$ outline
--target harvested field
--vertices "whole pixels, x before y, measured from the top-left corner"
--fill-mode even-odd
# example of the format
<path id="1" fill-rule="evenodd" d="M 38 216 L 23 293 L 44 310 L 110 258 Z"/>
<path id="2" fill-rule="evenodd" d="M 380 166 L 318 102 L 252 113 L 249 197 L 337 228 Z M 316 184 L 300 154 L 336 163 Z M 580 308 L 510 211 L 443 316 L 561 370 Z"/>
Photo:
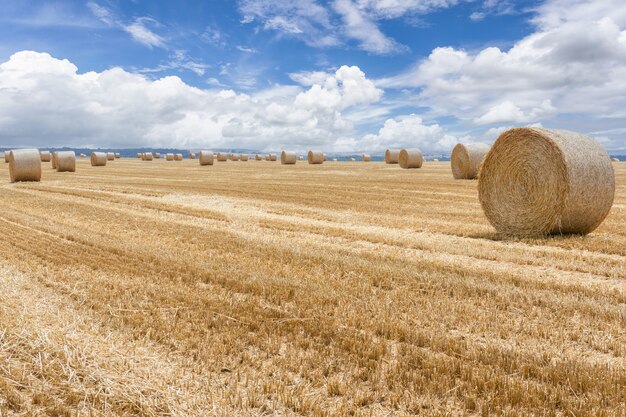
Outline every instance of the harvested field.
<path id="1" fill-rule="evenodd" d="M 91 167 L 89 160 L 77 159 L 75 175 L 44 170 L 41 183 L 10 183 L 7 163 L 0 167 L 0 416 L 50 415 L 229 416 L 278 415 L 333 416 L 485 415 L 624 416 L 626 406 L 626 164 L 615 164 L 617 187 L 615 203 L 605 222 L 589 236 L 508 239 L 496 233 L 481 211 L 475 181 L 454 181 L 448 162 L 427 162 L 417 171 L 380 163 L 285 164 L 261 162 L 202 165 L 188 159 L 174 165 L 158 159 L 147 165 L 136 159 L 121 159 L 104 167 Z"/>

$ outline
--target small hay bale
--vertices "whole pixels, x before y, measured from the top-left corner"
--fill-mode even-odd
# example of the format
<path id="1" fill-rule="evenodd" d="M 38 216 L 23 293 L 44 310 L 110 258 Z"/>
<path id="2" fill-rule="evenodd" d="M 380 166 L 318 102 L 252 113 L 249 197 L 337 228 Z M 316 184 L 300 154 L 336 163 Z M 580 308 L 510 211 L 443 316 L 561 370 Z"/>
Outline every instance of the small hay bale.
<path id="1" fill-rule="evenodd" d="M 175 159 L 175 155 L 172 153 L 167 153 L 166 156 L 166 161 L 174 161 Z"/>
<path id="2" fill-rule="evenodd" d="M 81 153 L 80 156 L 80 158 L 86 158 L 87 155 L 83 153 Z"/>
<path id="3" fill-rule="evenodd" d="M 76 172 L 76 156 L 74 151 L 61 151 L 54 153 L 54 159 L 56 159 L 56 172 Z"/>
<path id="4" fill-rule="evenodd" d="M 40 181 L 42 172 L 41 163 L 41 157 L 40 152 L 36 149 L 21 149 L 8 152 L 10 181 L 12 182 L 33 181 Z"/>
<path id="5" fill-rule="evenodd" d="M 57 162 L 58 152 L 53 152 L 51 158 L 51 167 L 56 170 L 57 166 Z"/>
<path id="6" fill-rule="evenodd" d="M 483 144 L 466 144 L 458 143 L 453 149 L 451 155 L 451 166 L 454 179 L 476 179 L 481 165 L 484 158 L 489 151 L 490 146 Z"/>
<path id="7" fill-rule="evenodd" d="M 278 159 L 277 154 L 270 153 L 269 156 L 269 161 L 277 161 Z"/>
<path id="8" fill-rule="evenodd" d="M 212 152 L 203 150 L 199 152 L 198 157 L 199 163 L 201 166 L 212 165 L 213 165 L 214 161 L 214 156 Z"/>
<path id="9" fill-rule="evenodd" d="M 235 153 L 233 153 L 232 155 L 231 153 L 230 159 L 233 161 L 239 161 L 240 157 L 240 155 Z"/>
<path id="10" fill-rule="evenodd" d="M 617 158 L 611 158 L 612 162 L 619 162 L 621 161 Z"/>
<path id="11" fill-rule="evenodd" d="M 397 164 L 399 161 L 399 157 L 400 151 L 398 150 L 387 149 L 385 153 L 385 163 L 388 164 Z"/>
<path id="12" fill-rule="evenodd" d="M 538 128 L 513 128 L 500 135 L 485 158 L 479 172 L 478 190 L 480 203 L 487 218 L 497 231 L 508 235 L 531 236 L 542 236 L 550 234 L 587 234 L 597 228 L 608 214 L 614 201 L 615 187 L 615 174 L 607 152 L 597 141 L 583 134 L 568 131 Z"/>
<path id="13" fill-rule="evenodd" d="M 348 159 L 352 162 L 356 161 L 357 160 L 353 157 L 351 157 Z"/>
<path id="14" fill-rule="evenodd" d="M 249 160 L 249 155 L 245 154 L 242 154 L 240 157 L 240 161 L 243 161 L 244 162 Z"/>
<path id="15" fill-rule="evenodd" d="M 370 162 L 371 160 L 371 155 L 367 154 L 362 154 L 361 156 L 361 160 L 364 162 Z"/>
<path id="16" fill-rule="evenodd" d="M 303 161 L 304 160 L 304 156 L 300 155 L 298 156 L 298 160 Z"/>
<path id="17" fill-rule="evenodd" d="M 115 154 L 111 152 L 110 152 L 106 153 L 107 162 L 108 161 L 114 161 L 115 159 Z"/>
<path id="18" fill-rule="evenodd" d="M 318 151 L 309 150 L 307 154 L 307 159 L 309 164 L 322 164 L 325 160 L 324 152 Z"/>
<path id="19" fill-rule="evenodd" d="M 4 153 L 5 163 L 9 163 L 9 153 L 12 151 L 8 151 Z"/>
<path id="20" fill-rule="evenodd" d="M 107 154 L 103 152 L 92 152 L 91 155 L 91 165 L 95 167 L 102 166 L 106 166 L 108 158 L 107 159 Z"/>
<path id="21" fill-rule="evenodd" d="M 46 151 L 41 151 L 40 154 L 41 162 L 51 162 L 51 157 L 52 159 L 51 152 L 47 151 Z"/>
<path id="22" fill-rule="evenodd" d="M 399 153 L 398 162 L 401 168 L 408 169 L 421 168 L 423 164 L 423 157 L 422 152 L 418 149 L 408 150 L 403 148 Z"/>
<path id="23" fill-rule="evenodd" d="M 121 156 L 121 154 L 119 153 L 115 153 L 114 155 L 115 159 L 119 159 Z"/>
<path id="24" fill-rule="evenodd" d="M 254 159 L 257 161 L 261 161 L 263 159 L 261 155 L 260 154 L 256 154 Z"/>
<path id="25" fill-rule="evenodd" d="M 159 159 L 161 158 L 161 154 L 159 153 L 153 153 L 154 160 L 155 159 Z"/>
<path id="26" fill-rule="evenodd" d="M 196 154 L 192 152 L 190 152 L 189 155 L 189 159 L 196 159 Z"/>
<path id="27" fill-rule="evenodd" d="M 143 154 L 142 160 L 145 161 L 153 161 L 153 154 L 151 152 L 147 152 Z"/>
<path id="28" fill-rule="evenodd" d="M 228 160 L 228 157 L 226 153 L 224 153 L 218 152 L 216 158 L 218 162 L 224 162 Z"/>
<path id="29" fill-rule="evenodd" d="M 174 155 L 174 160 L 177 161 L 183 161 L 183 159 L 184 159 L 182 154 L 181 153 L 177 153 L 175 154 Z"/>
<path id="30" fill-rule="evenodd" d="M 141 159 L 143 154 L 141 153 L 137 153 L 136 156 L 137 158 Z"/>
<path id="31" fill-rule="evenodd" d="M 435 158 L 434 157 L 432 161 L 435 162 L 439 162 L 439 159 Z"/>
<path id="32" fill-rule="evenodd" d="M 297 158 L 297 156 L 295 152 L 287 151 L 283 150 L 281 153 L 281 164 L 284 165 L 291 165 L 296 164 Z"/>

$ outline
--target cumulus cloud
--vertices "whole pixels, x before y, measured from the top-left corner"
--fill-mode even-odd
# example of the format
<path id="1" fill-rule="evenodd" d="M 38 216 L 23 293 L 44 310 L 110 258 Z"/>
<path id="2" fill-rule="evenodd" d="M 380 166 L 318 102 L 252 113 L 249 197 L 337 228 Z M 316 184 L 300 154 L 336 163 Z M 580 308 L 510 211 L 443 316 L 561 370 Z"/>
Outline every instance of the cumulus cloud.
<path id="1" fill-rule="evenodd" d="M 104 146 L 123 147 L 134 146 L 208 148 L 245 147 L 265 150 L 285 148 L 304 150 L 315 145 L 332 151 L 339 144 L 353 139 L 355 132 L 353 123 L 342 116 L 345 110 L 359 108 L 378 101 L 382 94 L 358 67 L 340 67 L 334 74 L 330 74 L 319 84 L 314 84 L 307 89 L 295 86 L 278 86 L 250 95 L 228 90 L 202 89 L 189 86 L 178 77 L 170 76 L 155 80 L 117 68 L 99 72 L 79 73 L 78 68 L 68 60 L 56 59 L 45 53 L 21 51 L 0 65 L 0 140 L 4 146 Z"/>

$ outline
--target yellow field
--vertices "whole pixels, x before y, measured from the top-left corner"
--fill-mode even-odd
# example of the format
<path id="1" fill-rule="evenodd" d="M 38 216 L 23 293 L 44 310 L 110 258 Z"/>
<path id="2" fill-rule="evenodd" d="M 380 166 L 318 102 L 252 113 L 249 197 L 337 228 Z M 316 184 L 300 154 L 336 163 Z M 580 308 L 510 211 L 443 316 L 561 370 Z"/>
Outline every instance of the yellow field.
<path id="1" fill-rule="evenodd" d="M 484 217 L 478 202 L 475 181 L 453 181 L 448 163 L 428 163 L 420 170 L 404 170 L 379 163 L 327 163 L 322 166 L 283 166 L 275 162 L 229 162 L 201 168 L 196 161 L 130 160 L 118 160 L 103 168 L 92 168 L 85 159 L 78 162 L 77 174 L 53 172 L 46 163 L 42 183 L 9 184 L 7 164 L 0 164 L 0 415 L 111 415 L 174 416 L 303 415 L 310 416 L 503 415 L 622 416 L 626 414 L 626 164 L 615 164 L 618 188 L 612 213 L 593 235 L 514 240 L 497 235 Z"/>

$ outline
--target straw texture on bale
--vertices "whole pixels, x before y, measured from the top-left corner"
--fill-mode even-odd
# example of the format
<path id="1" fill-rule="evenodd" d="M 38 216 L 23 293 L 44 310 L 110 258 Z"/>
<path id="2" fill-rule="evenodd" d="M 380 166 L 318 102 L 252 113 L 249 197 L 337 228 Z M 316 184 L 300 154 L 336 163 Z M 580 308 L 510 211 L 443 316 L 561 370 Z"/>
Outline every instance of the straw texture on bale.
<path id="1" fill-rule="evenodd" d="M 76 172 L 76 156 L 74 151 L 61 151 L 54 153 L 54 158 L 56 161 L 56 168 L 57 172 Z"/>
<path id="2" fill-rule="evenodd" d="M 51 158 L 51 167 L 56 170 L 57 166 L 57 160 L 58 152 L 53 152 Z"/>
<path id="3" fill-rule="evenodd" d="M 397 164 L 399 161 L 399 156 L 400 152 L 399 150 L 395 150 L 387 149 L 385 153 L 385 163 L 388 164 Z"/>
<path id="4" fill-rule="evenodd" d="M 423 156 L 421 151 L 417 149 L 410 150 L 402 149 L 399 154 L 398 161 L 400 167 L 406 169 L 421 168 L 423 164 Z"/>
<path id="5" fill-rule="evenodd" d="M 240 157 L 239 154 L 232 153 L 230 159 L 233 161 L 239 161 Z"/>
<path id="6" fill-rule="evenodd" d="M 167 153 L 166 156 L 166 161 L 174 161 L 175 159 L 175 157 L 173 153 Z"/>
<path id="7" fill-rule="evenodd" d="M 107 162 L 107 154 L 102 152 L 92 152 L 91 157 L 91 165 L 94 166 L 106 166 Z"/>
<path id="8" fill-rule="evenodd" d="M 242 154 L 240 157 L 240 161 L 244 161 L 244 162 L 249 160 L 249 156 L 246 154 Z"/>
<path id="9" fill-rule="evenodd" d="M 213 165 L 214 161 L 214 157 L 212 152 L 203 150 L 198 153 L 198 158 L 200 166 Z"/>
<path id="10" fill-rule="evenodd" d="M 258 154 L 255 155 L 255 160 L 260 161 L 262 160 L 262 156 Z"/>
<path id="11" fill-rule="evenodd" d="M 451 156 L 451 166 L 454 179 L 476 179 L 481 165 L 484 158 L 489 151 L 490 147 L 484 144 L 466 144 L 458 143 L 453 149 Z"/>
<path id="12" fill-rule="evenodd" d="M 181 153 L 177 153 L 175 154 L 174 155 L 174 160 L 177 161 L 183 161 L 183 159 L 184 159 L 182 154 Z"/>
<path id="13" fill-rule="evenodd" d="M 307 154 L 307 159 L 309 164 L 322 164 L 324 161 L 324 154 L 323 152 L 310 150 Z"/>
<path id="14" fill-rule="evenodd" d="M 479 172 L 478 190 L 480 203 L 487 218 L 497 231 L 508 235 L 537 236 L 552 234 L 586 234 L 597 228 L 608 214 L 613 203 L 615 191 L 615 174 L 607 152 L 593 139 L 582 134 L 568 131 L 538 128 L 515 128 L 502 133 L 491 148 L 484 160 Z"/>
<path id="15" fill-rule="evenodd" d="M 227 154 L 223 153 L 217 153 L 217 161 L 222 162 L 223 162 L 227 161 L 228 157 Z"/>
<path id="16" fill-rule="evenodd" d="M 371 155 L 367 154 L 362 154 L 361 157 L 362 161 L 365 162 L 370 162 L 371 160 Z"/>
<path id="17" fill-rule="evenodd" d="M 115 154 L 110 152 L 108 153 L 106 153 L 106 157 L 108 161 L 114 161 L 115 159 Z"/>
<path id="18" fill-rule="evenodd" d="M 41 151 L 40 154 L 41 162 L 50 162 L 52 157 L 50 152 L 48 151 Z"/>
<path id="19" fill-rule="evenodd" d="M 296 164 L 297 158 L 296 152 L 284 151 L 284 149 L 281 153 L 281 164 L 283 165 L 287 165 Z"/>
<path id="20" fill-rule="evenodd" d="M 31 181 L 40 181 L 42 172 L 41 163 L 41 155 L 37 149 L 21 149 L 8 152 L 10 181 L 12 182 Z"/>
<path id="21" fill-rule="evenodd" d="M 152 161 L 153 159 L 153 154 L 149 152 L 145 153 L 144 152 L 142 159 L 144 161 Z"/>

